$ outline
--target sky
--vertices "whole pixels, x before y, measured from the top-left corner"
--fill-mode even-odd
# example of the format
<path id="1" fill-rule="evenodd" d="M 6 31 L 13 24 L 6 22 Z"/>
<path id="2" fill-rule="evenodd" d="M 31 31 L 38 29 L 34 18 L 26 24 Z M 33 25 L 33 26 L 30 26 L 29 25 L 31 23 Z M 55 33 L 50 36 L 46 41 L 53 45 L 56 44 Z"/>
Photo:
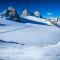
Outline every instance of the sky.
<path id="1" fill-rule="evenodd" d="M 6 9 L 10 6 L 15 7 L 16 8 L 18 13 L 21 15 L 23 10 L 26 8 L 27 9 L 32 12 L 37 11 L 39 11 L 42 16 L 45 17 L 59 17 L 60 15 L 60 0 L 0 0 L 0 12 L 4 11 L 4 9 Z"/>

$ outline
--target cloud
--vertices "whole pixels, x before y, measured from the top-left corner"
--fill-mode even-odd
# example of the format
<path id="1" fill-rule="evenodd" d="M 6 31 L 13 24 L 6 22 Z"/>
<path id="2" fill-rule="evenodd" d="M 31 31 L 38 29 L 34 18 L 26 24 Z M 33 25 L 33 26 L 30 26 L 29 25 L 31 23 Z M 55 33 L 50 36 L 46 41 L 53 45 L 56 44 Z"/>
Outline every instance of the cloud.
<path id="1" fill-rule="evenodd" d="M 47 12 L 47 15 L 54 15 L 50 12 Z"/>

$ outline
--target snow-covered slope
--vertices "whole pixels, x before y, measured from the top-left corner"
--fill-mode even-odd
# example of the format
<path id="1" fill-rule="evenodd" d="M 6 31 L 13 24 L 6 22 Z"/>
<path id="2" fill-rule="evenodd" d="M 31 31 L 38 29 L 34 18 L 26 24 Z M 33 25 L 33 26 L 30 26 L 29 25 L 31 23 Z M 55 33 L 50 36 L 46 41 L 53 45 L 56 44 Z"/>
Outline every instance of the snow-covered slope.
<path id="1" fill-rule="evenodd" d="M 23 23 L 16 22 L 12 20 L 8 20 L 4 17 L 5 18 L 0 18 L 0 33 L 8 32 L 11 31 L 15 30 L 20 29 L 26 26 L 26 24 L 21 24 Z"/>
<path id="2" fill-rule="evenodd" d="M 0 60 L 60 60 L 60 27 L 55 26 L 51 25 L 53 26 L 43 25 L 42 25 L 27 23 L 26 24 L 22 23 L 16 22 L 12 20 L 8 20 L 5 18 L 0 18 Z"/>
<path id="3" fill-rule="evenodd" d="M 24 16 L 21 18 L 23 18 L 33 21 L 43 23 L 49 25 L 53 25 L 49 20 L 37 17 L 33 16 Z M 25 20 L 25 22 L 26 22 L 26 21 Z M 28 21 L 28 23 L 29 23 L 29 22 Z"/>
<path id="4" fill-rule="evenodd" d="M 28 45 L 15 44 L 9 43 L 4 42 L 6 43 L 2 42 L 0 44 L 0 60 L 60 60 L 60 42 L 54 45 L 51 45 L 43 47 L 39 47 L 31 45 L 30 46 Z"/>
<path id="5" fill-rule="evenodd" d="M 6 20 L 7 19 L 3 20 L 1 19 L 3 22 L 4 24 L 5 22 L 9 25 L 5 26 L 0 26 L 0 40 L 9 41 L 17 42 L 26 44 L 30 45 L 43 46 L 47 45 L 54 44 L 60 41 L 60 36 L 59 38 L 60 34 L 60 28 L 59 28 L 55 26 L 42 25 L 30 24 L 26 23 L 28 24 L 19 23 L 14 21 Z"/>
<path id="6" fill-rule="evenodd" d="M 29 25 L 27 26 L 22 28 L 16 29 L 14 31 L 14 28 L 11 32 L 10 30 L 4 33 L 0 33 L 0 39 L 6 41 L 12 41 L 26 44 L 30 45 L 43 46 L 53 44 L 55 44 L 60 41 L 60 28 L 58 28 L 53 26 L 51 27 L 52 26 L 47 27 L 49 26 L 45 26 L 41 25 L 43 26 L 40 26 L 36 25 L 38 26 L 34 25 Z M 3 31 L 3 29 L 7 29 L 7 27 L 4 28 L 0 30 Z M 14 27 L 14 26 L 13 25 L 13 27 Z"/>

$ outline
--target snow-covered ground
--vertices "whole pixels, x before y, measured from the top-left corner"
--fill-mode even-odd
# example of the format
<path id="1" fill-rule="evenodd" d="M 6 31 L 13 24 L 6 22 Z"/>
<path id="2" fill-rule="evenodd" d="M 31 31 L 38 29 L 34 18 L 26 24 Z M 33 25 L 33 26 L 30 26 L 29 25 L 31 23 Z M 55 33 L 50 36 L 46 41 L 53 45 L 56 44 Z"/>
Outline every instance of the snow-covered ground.
<path id="1" fill-rule="evenodd" d="M 60 42 L 54 45 L 51 45 L 43 47 L 39 47 L 31 45 L 24 45 L 18 44 L 4 43 L 0 44 L 0 60 L 60 60 Z"/>
<path id="2" fill-rule="evenodd" d="M 29 24 L 25 24 L 25 26 L 21 26 L 21 23 L 19 26 L 16 24 L 18 26 L 17 28 L 14 24 L 11 28 L 11 26 L 9 27 L 10 26 L 6 27 L 8 26 L 2 27 L 0 29 L 0 40 L 9 41 L 13 41 L 26 44 L 31 45 L 43 46 L 47 45 L 54 44 L 60 41 L 60 28 L 59 28 L 55 26 L 51 26 L 41 25 Z"/>
<path id="3" fill-rule="evenodd" d="M 0 25 L 0 60 L 60 60 L 60 27 L 54 26 L 55 25 L 50 26 L 46 25 L 40 25 L 28 23 L 24 24 L 25 23 L 20 23 L 4 19 L 0 18 L 0 23 L 5 25 Z"/>

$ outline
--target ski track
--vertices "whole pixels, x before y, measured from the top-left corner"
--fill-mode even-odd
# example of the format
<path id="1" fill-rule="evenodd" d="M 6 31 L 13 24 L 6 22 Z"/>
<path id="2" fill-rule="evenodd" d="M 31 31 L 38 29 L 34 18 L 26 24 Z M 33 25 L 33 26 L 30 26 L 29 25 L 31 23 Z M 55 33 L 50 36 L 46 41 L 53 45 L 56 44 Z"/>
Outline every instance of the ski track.
<path id="1" fill-rule="evenodd" d="M 21 26 L 18 28 L 6 31 L 2 32 L 0 32 L 0 34 L 3 33 L 9 32 L 17 30 L 22 29 L 29 27 L 29 25 L 24 26 L 26 25 L 22 26 L 21 28 Z"/>

